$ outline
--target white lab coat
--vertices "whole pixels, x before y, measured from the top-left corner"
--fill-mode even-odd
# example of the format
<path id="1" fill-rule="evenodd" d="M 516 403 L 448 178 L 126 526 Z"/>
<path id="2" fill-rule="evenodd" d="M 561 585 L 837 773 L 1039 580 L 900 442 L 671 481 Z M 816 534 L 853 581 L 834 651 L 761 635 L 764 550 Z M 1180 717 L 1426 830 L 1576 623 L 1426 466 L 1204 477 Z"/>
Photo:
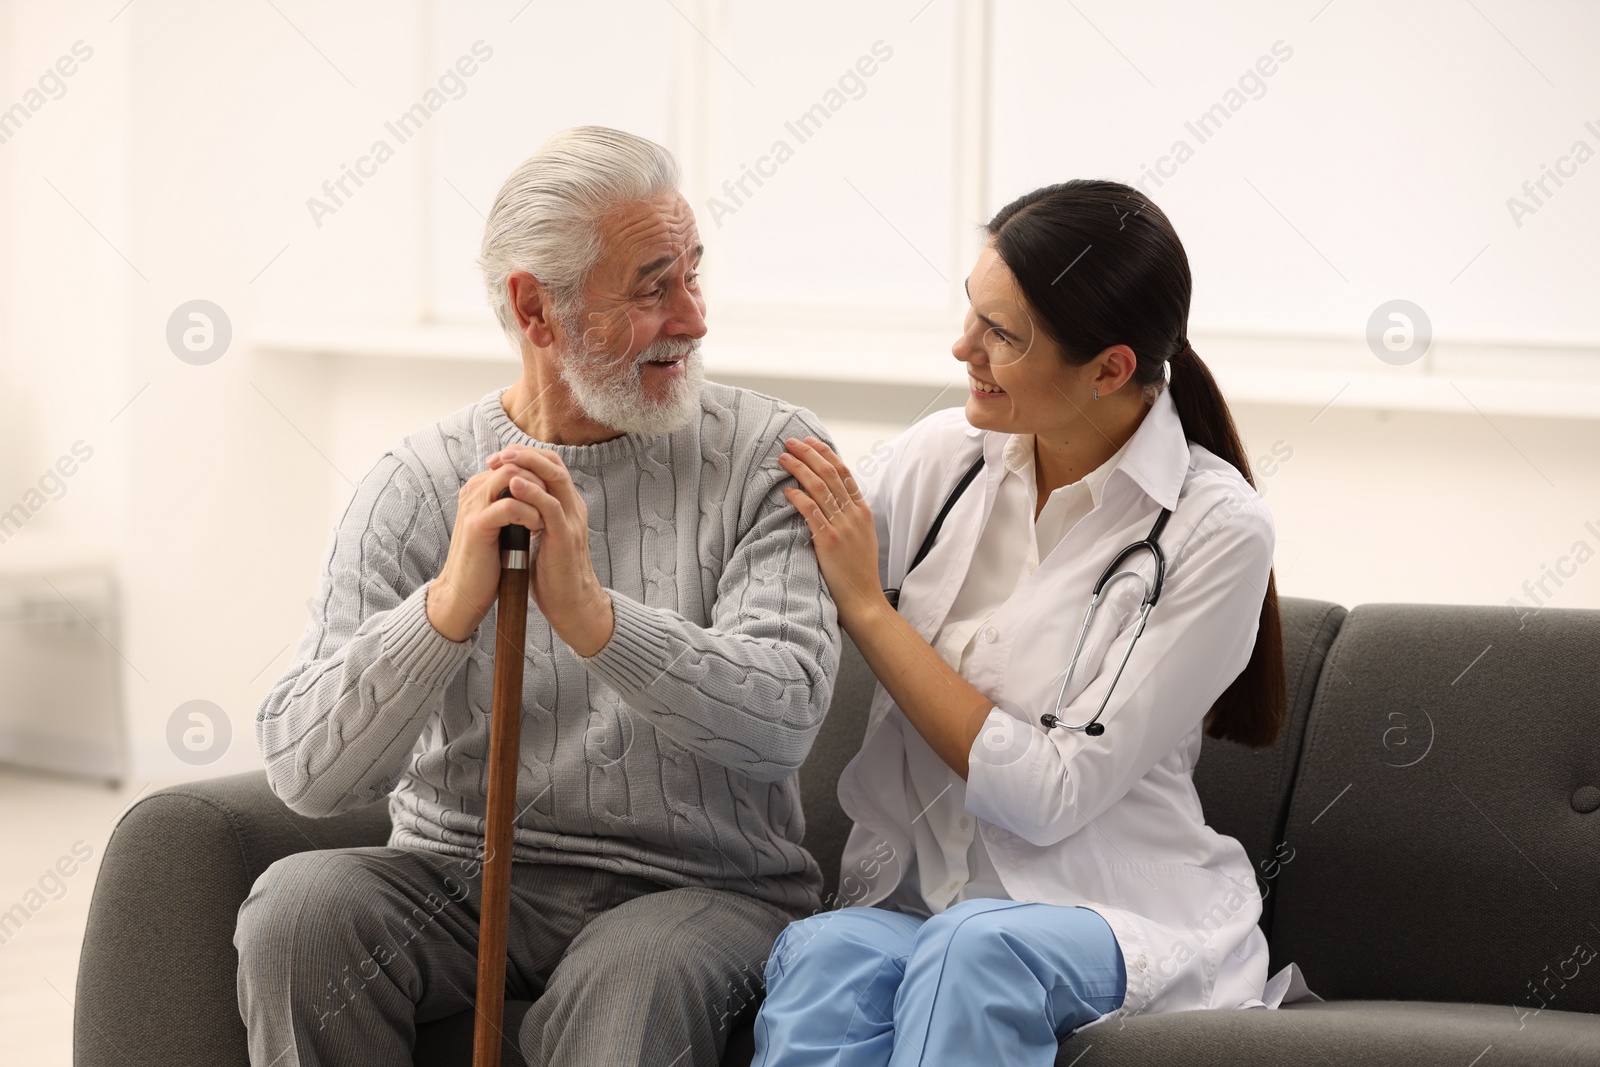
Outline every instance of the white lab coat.
<path id="1" fill-rule="evenodd" d="M 1191 774 L 1201 749 L 1204 714 L 1249 661 L 1275 544 L 1272 516 L 1238 471 L 1206 449 L 1187 442 L 1170 394 L 1163 389 L 1105 483 L 1100 504 L 1083 516 L 989 621 L 997 647 L 967 680 L 995 703 L 971 751 L 965 804 L 1012 899 L 1092 908 L 1109 923 L 1123 952 L 1128 982 L 1124 1006 L 1114 1014 L 1271 1006 L 1311 995 L 1292 963 L 1267 982 L 1268 947 L 1259 927 L 1261 895 L 1242 844 L 1207 827 Z M 933 641 L 960 587 L 1004 470 L 1002 450 L 1009 435 L 973 428 L 958 408 L 927 416 L 891 441 L 887 458 L 856 474 L 876 521 L 882 580 L 901 589 L 899 610 L 926 640 Z M 1039 715 L 1052 710 L 1097 577 L 1122 547 L 1145 537 L 1163 505 L 1173 511 L 1160 540 L 1169 565 L 1163 590 L 1101 720 L 1107 729 L 1099 737 L 1040 725 Z M 872 700 L 863 747 L 842 772 L 838 787 L 842 808 L 855 822 L 843 854 L 839 894 L 848 904 L 875 904 L 895 889 L 913 852 L 905 784 L 904 731 L 915 730 L 879 683 Z M 1142 591 L 1137 581 L 1122 580 L 1103 599 L 1064 700 L 1061 720 L 1079 724 L 1094 714 L 1131 635 Z M 907 578 L 905 570 L 953 485 L 982 449 L 986 465 L 947 518 L 933 550 Z M 1147 578 L 1155 566 L 1146 552 L 1128 563 Z"/>

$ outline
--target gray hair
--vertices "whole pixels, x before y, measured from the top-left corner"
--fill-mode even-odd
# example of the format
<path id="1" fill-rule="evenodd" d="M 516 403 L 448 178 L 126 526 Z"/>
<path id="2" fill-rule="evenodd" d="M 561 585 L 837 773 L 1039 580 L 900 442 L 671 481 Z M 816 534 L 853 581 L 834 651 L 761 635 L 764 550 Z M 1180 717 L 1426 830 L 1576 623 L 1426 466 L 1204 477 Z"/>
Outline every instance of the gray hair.
<path id="1" fill-rule="evenodd" d="M 675 159 L 665 148 L 645 138 L 602 126 L 578 126 L 555 133 L 505 180 L 488 217 L 478 263 L 483 272 L 490 304 L 502 328 L 519 348 L 523 340 L 507 290 L 507 277 L 514 271 L 528 271 L 547 289 L 558 312 L 573 309 L 603 251 L 599 220 L 613 206 L 678 191 L 680 176 Z"/>

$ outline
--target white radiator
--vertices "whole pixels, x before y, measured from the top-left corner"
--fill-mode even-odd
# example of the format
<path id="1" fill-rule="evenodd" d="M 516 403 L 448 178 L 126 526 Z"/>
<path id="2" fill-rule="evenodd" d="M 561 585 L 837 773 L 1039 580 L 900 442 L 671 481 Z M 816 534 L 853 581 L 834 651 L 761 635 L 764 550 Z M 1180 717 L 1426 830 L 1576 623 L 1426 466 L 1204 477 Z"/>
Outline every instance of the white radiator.
<path id="1" fill-rule="evenodd" d="M 0 577 L 0 762 L 119 783 L 125 776 L 127 763 L 121 676 L 120 623 L 116 585 L 112 572 L 104 569 L 71 569 Z"/>

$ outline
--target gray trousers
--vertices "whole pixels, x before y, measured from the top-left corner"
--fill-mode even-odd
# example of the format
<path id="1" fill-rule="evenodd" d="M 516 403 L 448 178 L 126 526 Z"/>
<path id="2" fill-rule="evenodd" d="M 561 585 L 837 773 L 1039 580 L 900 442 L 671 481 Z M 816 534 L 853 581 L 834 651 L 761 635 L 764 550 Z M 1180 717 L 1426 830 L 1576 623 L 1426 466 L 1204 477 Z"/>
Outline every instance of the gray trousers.
<path id="1" fill-rule="evenodd" d="M 240 909 L 234 939 L 239 957 L 237 989 L 253 1067 L 336 1067 L 410 1064 L 417 1026 L 473 1007 L 482 869 L 476 860 L 384 846 L 310 851 L 277 860 L 258 878 Z M 790 921 L 804 915 L 741 893 L 703 888 L 670 888 L 637 876 L 580 866 L 519 863 L 513 866 L 506 980 L 507 1000 L 535 1000 L 518 1033 L 504 1035 L 531 1065 L 718 1067 L 732 1022 L 752 1011 L 763 987 L 764 963 L 777 936 Z"/>

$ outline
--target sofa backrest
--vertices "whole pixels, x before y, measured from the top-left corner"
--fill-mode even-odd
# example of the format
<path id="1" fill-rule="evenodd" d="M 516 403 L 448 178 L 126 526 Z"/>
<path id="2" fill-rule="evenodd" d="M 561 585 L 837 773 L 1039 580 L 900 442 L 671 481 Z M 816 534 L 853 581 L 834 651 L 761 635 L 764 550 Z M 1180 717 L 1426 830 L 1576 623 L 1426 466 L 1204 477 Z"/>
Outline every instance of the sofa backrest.
<path id="1" fill-rule="evenodd" d="M 1301 738 L 1322 665 L 1346 610 L 1338 605 L 1316 600 L 1284 598 L 1280 600 L 1289 696 L 1288 723 L 1278 742 L 1267 749 L 1250 750 L 1231 742 L 1205 739 L 1195 777 L 1209 825 L 1242 841 L 1266 888 L 1263 928 L 1269 932 L 1266 909 L 1272 905 L 1270 863 L 1281 837 L 1287 802 L 1297 766 Z M 851 823 L 839 807 L 835 788 L 842 769 L 860 748 L 876 679 L 848 635 L 842 635 L 843 651 L 829 714 L 799 775 L 806 826 L 804 843 L 821 865 L 825 881 L 824 902 L 830 906 L 836 889 L 842 851 Z"/>
<path id="2" fill-rule="evenodd" d="M 1505 607 L 1377 604 L 1354 607 L 1337 635 L 1314 700 L 1283 838 L 1294 854 L 1277 876 L 1271 967 L 1299 963 L 1312 990 L 1327 998 L 1395 998 L 1504 1004 L 1519 1013 L 1543 1009 L 1600 1012 L 1600 740 L 1600 611 L 1545 609 L 1524 618 Z"/>
<path id="3" fill-rule="evenodd" d="M 876 679 L 853 641 L 841 629 L 842 653 L 830 708 L 812 748 L 798 774 L 805 826 L 803 845 L 820 864 L 824 878 L 823 907 L 834 906 L 842 854 L 852 824 L 839 805 L 835 787 L 844 768 L 862 745 L 870 704 L 876 688 Z"/>
<path id="4" fill-rule="evenodd" d="M 1239 839 L 1251 861 L 1263 899 L 1261 926 L 1270 939 L 1276 898 L 1275 881 L 1285 856 L 1292 854 L 1282 837 L 1290 794 L 1299 765 L 1302 741 L 1314 696 L 1334 638 L 1347 614 L 1343 606 L 1319 600 L 1283 597 L 1279 601 L 1288 703 L 1284 727 L 1275 744 L 1255 750 L 1230 741 L 1205 738 L 1193 775 L 1207 823 L 1219 832 Z"/>

